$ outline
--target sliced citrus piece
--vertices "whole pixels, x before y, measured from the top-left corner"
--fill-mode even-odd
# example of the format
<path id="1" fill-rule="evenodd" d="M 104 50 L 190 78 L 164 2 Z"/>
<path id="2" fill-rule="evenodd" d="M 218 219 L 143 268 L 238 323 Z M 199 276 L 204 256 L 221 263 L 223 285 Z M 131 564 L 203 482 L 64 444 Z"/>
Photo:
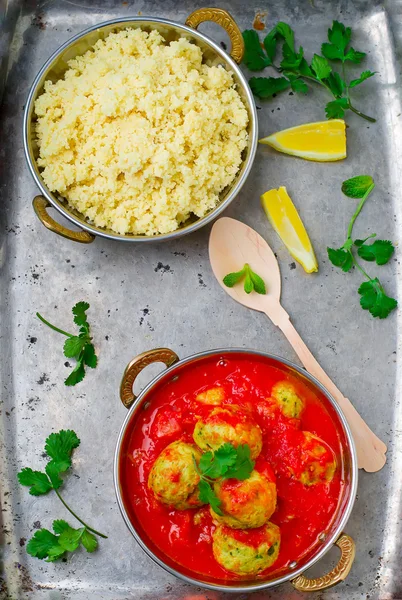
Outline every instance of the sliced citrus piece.
<path id="1" fill-rule="evenodd" d="M 347 157 L 346 144 L 345 122 L 341 119 L 334 119 L 325 121 L 305 124 L 280 131 L 258 141 L 270 146 L 281 152 L 313 161 L 324 162 L 341 160 Z"/>
<path id="2" fill-rule="evenodd" d="M 269 220 L 274 229 L 290 252 L 291 256 L 301 264 L 306 272 L 310 273 L 318 271 L 318 263 L 310 240 L 306 230 L 297 210 L 287 192 L 286 187 L 281 187 L 278 189 L 273 189 L 264 193 L 261 197 L 262 205 Z"/>

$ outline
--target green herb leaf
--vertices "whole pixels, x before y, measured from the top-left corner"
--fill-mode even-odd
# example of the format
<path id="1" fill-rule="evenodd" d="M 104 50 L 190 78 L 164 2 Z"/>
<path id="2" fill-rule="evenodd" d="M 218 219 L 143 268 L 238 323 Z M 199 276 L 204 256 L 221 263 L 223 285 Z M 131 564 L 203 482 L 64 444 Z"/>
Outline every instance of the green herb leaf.
<path id="1" fill-rule="evenodd" d="M 250 277 L 253 284 L 254 290 L 259 294 L 265 295 L 266 293 L 266 287 L 264 282 L 262 278 L 251 270 L 252 269 L 249 269 Z"/>
<path id="2" fill-rule="evenodd" d="M 388 263 L 390 259 L 394 252 L 394 247 L 391 241 L 387 240 L 377 240 L 370 244 L 365 244 L 363 240 L 356 240 L 354 245 L 358 246 L 358 255 L 363 259 L 367 261 L 375 261 L 377 265 L 383 265 Z"/>
<path id="3" fill-rule="evenodd" d="M 345 98 L 340 98 L 335 100 L 328 103 L 325 108 L 326 115 L 328 119 L 333 119 L 344 118 L 345 110 L 349 108 L 349 101 Z"/>
<path id="4" fill-rule="evenodd" d="M 353 265 L 353 259 L 351 253 L 343 248 L 335 249 L 327 247 L 328 258 L 334 266 L 341 268 L 345 272 L 349 272 Z"/>
<path id="5" fill-rule="evenodd" d="M 342 191 L 346 196 L 357 199 L 363 198 L 367 193 L 374 185 L 374 181 L 372 177 L 367 175 L 360 175 L 349 179 L 343 182 L 342 187 Z"/>
<path id="6" fill-rule="evenodd" d="M 27 553 L 34 557 L 41 559 L 43 559 L 47 557 L 51 549 L 58 546 L 58 537 L 48 530 L 46 529 L 41 529 L 36 531 L 33 537 L 29 541 L 26 547 Z"/>
<path id="7" fill-rule="evenodd" d="M 242 445 L 239 445 L 236 449 L 237 452 L 236 461 L 232 466 L 229 466 L 225 474 L 225 479 L 234 478 L 241 480 L 244 480 L 249 478 L 254 467 L 255 463 L 251 458 L 250 451 L 250 447 L 246 444 Z"/>
<path id="8" fill-rule="evenodd" d="M 335 45 L 327 43 L 323 43 L 321 47 L 321 52 L 326 59 L 331 60 L 343 60 L 344 55 L 344 51 L 343 50 L 336 47 Z"/>
<path id="9" fill-rule="evenodd" d="M 235 464 L 237 456 L 236 448 L 231 443 L 225 443 L 214 452 L 210 451 L 203 454 L 199 462 L 199 469 L 202 475 L 214 479 L 219 478 L 225 474 L 228 467 Z"/>
<path id="10" fill-rule="evenodd" d="M 250 71 L 261 71 L 267 66 L 271 64 L 271 60 L 265 53 L 261 46 L 258 34 L 255 30 L 245 30 L 243 33 L 243 38 L 245 46 L 245 51 L 243 61 L 244 63 Z"/>
<path id="11" fill-rule="evenodd" d="M 76 367 L 74 369 L 66 379 L 65 382 L 64 382 L 66 386 L 73 386 L 82 381 L 85 375 L 85 371 L 83 362 L 81 361 L 77 363 Z"/>
<path id="12" fill-rule="evenodd" d="M 291 88 L 294 92 L 307 94 L 308 90 L 308 85 L 303 81 L 305 80 L 298 78 L 291 80 Z"/>
<path id="13" fill-rule="evenodd" d="M 364 310 L 368 310 L 373 317 L 377 317 L 381 319 L 385 318 L 396 308 L 398 304 L 396 300 L 386 295 L 377 277 L 367 282 L 365 282 L 359 287 L 358 292 L 361 296 L 360 302 L 361 306 Z"/>
<path id="14" fill-rule="evenodd" d="M 95 551 L 98 545 L 98 542 L 95 536 L 86 529 L 85 529 L 82 535 L 81 540 L 82 545 L 84 546 L 87 551 L 87 552 L 91 553 Z"/>
<path id="15" fill-rule="evenodd" d="M 285 43 L 285 45 L 287 45 L 290 50 L 294 51 L 294 33 L 290 26 L 287 24 L 283 22 L 278 22 L 276 26 L 276 30 L 279 35 L 284 39 Z"/>
<path id="16" fill-rule="evenodd" d="M 244 283 L 244 291 L 248 294 L 250 294 L 254 289 L 254 287 L 249 270 L 247 270 Z"/>
<path id="17" fill-rule="evenodd" d="M 199 497 L 201 502 L 210 504 L 215 513 L 222 516 L 223 514 L 220 508 L 221 504 L 212 487 L 207 481 L 201 479 L 198 484 L 199 492 Z"/>
<path id="18" fill-rule="evenodd" d="M 95 353 L 95 351 L 94 344 L 90 343 L 85 346 L 83 353 L 83 359 L 85 364 L 91 368 L 95 368 L 97 365 L 97 357 Z"/>
<path id="19" fill-rule="evenodd" d="M 23 468 L 17 475 L 18 480 L 20 484 L 26 486 L 30 486 L 29 493 L 35 496 L 43 495 L 47 493 L 52 489 L 52 485 L 48 477 L 45 473 L 38 471 L 34 471 L 30 468 Z"/>
<path id="20" fill-rule="evenodd" d="M 289 89 L 290 83 L 287 78 L 281 77 L 267 77 L 253 77 L 249 80 L 249 84 L 252 91 L 256 96 L 262 99 L 272 98 L 273 95 L 278 93 L 284 90 Z"/>
<path id="21" fill-rule="evenodd" d="M 237 272 L 230 273 L 226 275 L 223 279 L 223 283 L 228 287 L 235 287 L 233 286 L 240 282 L 245 275 L 246 271 L 246 267 L 244 265 L 243 269 Z"/>
<path id="22" fill-rule="evenodd" d="M 278 32 L 275 26 L 267 35 L 264 39 L 264 47 L 271 65 L 275 58 L 278 40 Z"/>
<path id="23" fill-rule="evenodd" d="M 75 529 L 70 526 L 67 530 L 67 528 L 60 534 L 58 542 L 61 547 L 68 551 L 73 552 L 79 547 L 81 538 L 86 528 Z"/>
<path id="24" fill-rule="evenodd" d="M 297 71 L 303 58 L 303 49 L 301 46 L 298 53 L 293 50 L 285 43 L 283 46 L 283 59 L 280 64 L 282 70 L 287 70 Z"/>
<path id="25" fill-rule="evenodd" d="M 355 87 L 376 74 L 375 72 L 371 72 L 370 70 L 367 70 L 362 72 L 359 78 L 353 80 L 349 83 L 349 87 L 351 88 Z"/>
<path id="26" fill-rule="evenodd" d="M 73 358 L 77 357 L 86 345 L 86 341 L 82 337 L 76 336 L 72 336 L 74 337 L 67 338 L 64 344 L 64 355 L 69 358 Z"/>
<path id="27" fill-rule="evenodd" d="M 57 544 L 49 549 L 48 554 L 48 556 L 46 562 L 55 562 L 55 561 L 60 559 L 61 558 L 65 555 L 66 550 L 59 545 Z"/>
<path id="28" fill-rule="evenodd" d="M 332 73 L 332 69 L 328 62 L 326 58 L 320 56 L 315 53 L 311 65 L 312 69 L 316 75 L 317 79 L 322 80 L 327 78 Z"/>
<path id="29" fill-rule="evenodd" d="M 72 451 L 80 445 L 80 440 L 74 430 L 60 430 L 59 432 L 50 434 L 46 440 L 45 449 L 46 454 L 57 463 L 65 463 L 65 468 L 59 469 L 63 471 L 67 470 L 71 463 L 71 458 Z"/>
<path id="30" fill-rule="evenodd" d="M 355 64 L 360 64 L 365 57 L 366 57 L 366 53 L 357 51 L 355 49 L 351 48 L 350 48 L 345 56 L 344 60 L 347 61 L 353 62 Z"/>
<path id="31" fill-rule="evenodd" d="M 76 303 L 76 304 L 72 309 L 72 310 L 74 317 L 74 322 L 79 326 L 87 323 L 87 317 L 86 312 L 90 307 L 89 303 L 83 301 Z"/>
<path id="32" fill-rule="evenodd" d="M 343 51 L 345 50 L 350 42 L 351 36 L 351 27 L 346 27 L 341 23 L 335 20 L 334 19 L 332 26 L 328 31 L 328 39 L 334 46 Z"/>
<path id="33" fill-rule="evenodd" d="M 54 461 L 50 461 L 45 468 L 47 474 L 52 484 L 53 489 L 59 489 L 63 483 L 63 479 L 59 476 L 61 472 L 66 469 L 61 469 L 59 464 Z M 64 466 L 64 463 L 62 463 L 61 466 Z"/>
<path id="34" fill-rule="evenodd" d="M 344 81 L 339 75 L 338 73 L 334 72 L 332 72 L 327 79 L 327 83 L 330 87 L 331 91 L 336 98 L 340 98 L 342 95 L 345 89 L 346 85 Z"/>
<path id="35" fill-rule="evenodd" d="M 56 534 L 60 534 L 69 529 L 70 525 L 64 520 L 59 519 L 61 520 L 55 520 L 52 525 L 53 529 Z"/>

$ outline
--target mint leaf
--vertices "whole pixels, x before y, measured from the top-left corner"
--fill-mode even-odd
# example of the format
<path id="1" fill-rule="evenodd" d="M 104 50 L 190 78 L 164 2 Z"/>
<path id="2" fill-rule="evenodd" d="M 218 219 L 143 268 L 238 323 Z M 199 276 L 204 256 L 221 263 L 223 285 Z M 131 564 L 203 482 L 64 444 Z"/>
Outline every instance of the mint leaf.
<path id="1" fill-rule="evenodd" d="M 233 286 L 240 282 L 245 275 L 246 269 L 244 266 L 243 269 L 237 272 L 230 273 L 226 275 L 223 279 L 223 283 L 228 287 L 235 287 Z"/>
<path id="2" fill-rule="evenodd" d="M 342 269 L 342 271 L 347 272 L 352 268 L 353 264 L 353 259 L 351 253 L 342 248 L 336 249 L 331 248 L 327 247 L 328 258 L 333 265 Z"/>
<path id="3" fill-rule="evenodd" d="M 35 496 L 43 495 L 47 493 L 52 489 L 52 485 L 48 477 L 45 473 L 38 471 L 34 471 L 30 468 L 23 468 L 17 475 L 18 480 L 20 484 L 26 486 L 30 486 L 29 493 Z"/>
<path id="4" fill-rule="evenodd" d="M 365 70 L 367 71 L 363 71 L 358 79 L 355 79 L 350 82 L 349 87 L 351 88 L 355 87 L 376 74 L 375 72 L 371 72 L 370 70 Z"/>
<path id="5" fill-rule="evenodd" d="M 366 244 L 361 240 L 356 240 L 354 245 L 358 246 L 358 255 L 363 259 L 367 261 L 375 261 L 377 265 L 383 265 L 388 263 L 390 259 L 394 252 L 394 247 L 391 241 L 387 240 L 377 240 L 370 244 Z"/>
<path id="6" fill-rule="evenodd" d="M 264 282 L 262 278 L 251 270 L 251 268 L 249 268 L 249 272 L 251 280 L 253 284 L 254 290 L 259 294 L 265 295 L 266 293 L 266 287 Z"/>
<path id="7" fill-rule="evenodd" d="M 254 290 L 254 286 L 251 278 L 249 270 L 247 270 L 244 283 L 244 291 L 248 294 L 249 294 Z"/>
<path id="8" fill-rule="evenodd" d="M 249 80 L 249 84 L 252 91 L 256 96 L 262 99 L 272 98 L 273 95 L 278 93 L 284 90 L 289 89 L 290 83 L 287 78 L 281 77 L 253 77 Z"/>
<path id="9" fill-rule="evenodd" d="M 367 175 L 360 175 L 349 179 L 343 182 L 342 187 L 342 192 L 347 196 L 352 198 L 359 199 L 363 198 L 368 191 L 374 187 L 374 181 L 372 177 Z"/>
<path id="10" fill-rule="evenodd" d="M 317 79 L 321 80 L 325 79 L 329 76 L 332 71 L 332 69 L 327 60 L 327 59 L 316 54 L 315 53 L 311 65 L 312 70 L 315 72 Z"/>
<path id="11" fill-rule="evenodd" d="M 245 46 L 245 51 L 243 59 L 244 63 L 250 71 L 260 71 L 273 62 L 265 53 L 261 46 L 258 34 L 255 30 L 246 30 L 242 33 Z"/>

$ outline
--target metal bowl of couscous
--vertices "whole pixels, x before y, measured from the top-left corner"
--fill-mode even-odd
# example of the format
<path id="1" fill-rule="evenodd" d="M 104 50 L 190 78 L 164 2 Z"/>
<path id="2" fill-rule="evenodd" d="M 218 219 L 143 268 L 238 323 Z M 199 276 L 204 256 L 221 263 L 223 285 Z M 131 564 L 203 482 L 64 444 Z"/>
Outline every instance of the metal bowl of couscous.
<path id="1" fill-rule="evenodd" d="M 254 159 L 258 135 L 256 109 L 252 94 L 239 67 L 245 49 L 241 33 L 232 17 L 224 9 L 198 9 L 188 17 L 185 25 L 158 18 L 120 18 L 91 27 L 68 41 L 53 54 L 39 72 L 30 90 L 24 113 L 24 148 L 30 171 L 42 193 L 33 199 L 34 210 L 43 224 L 52 231 L 74 241 L 90 243 L 98 236 L 128 242 L 145 242 L 169 240 L 190 233 L 212 221 L 232 202 L 247 178 Z M 232 45 L 230 56 L 217 43 L 195 29 L 204 21 L 215 21 L 228 32 Z M 48 207 L 53 207 L 80 229 L 75 231 L 61 225 L 48 214 Z"/>

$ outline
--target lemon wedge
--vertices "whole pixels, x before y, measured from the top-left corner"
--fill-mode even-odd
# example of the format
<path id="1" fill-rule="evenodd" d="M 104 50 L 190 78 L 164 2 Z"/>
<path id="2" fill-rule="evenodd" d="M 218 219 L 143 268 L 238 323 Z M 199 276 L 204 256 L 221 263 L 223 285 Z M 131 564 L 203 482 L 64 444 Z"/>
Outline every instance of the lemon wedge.
<path id="1" fill-rule="evenodd" d="M 334 119 L 325 121 L 305 124 L 280 131 L 258 141 L 270 146 L 281 152 L 313 161 L 324 162 L 341 160 L 347 157 L 346 144 L 345 122 L 341 119 Z"/>
<path id="2" fill-rule="evenodd" d="M 310 240 L 306 230 L 297 210 L 287 192 L 286 187 L 281 187 L 278 189 L 273 189 L 264 193 L 261 197 L 261 202 L 269 221 L 289 251 L 292 257 L 299 262 L 307 273 L 318 272 L 318 263 Z"/>

